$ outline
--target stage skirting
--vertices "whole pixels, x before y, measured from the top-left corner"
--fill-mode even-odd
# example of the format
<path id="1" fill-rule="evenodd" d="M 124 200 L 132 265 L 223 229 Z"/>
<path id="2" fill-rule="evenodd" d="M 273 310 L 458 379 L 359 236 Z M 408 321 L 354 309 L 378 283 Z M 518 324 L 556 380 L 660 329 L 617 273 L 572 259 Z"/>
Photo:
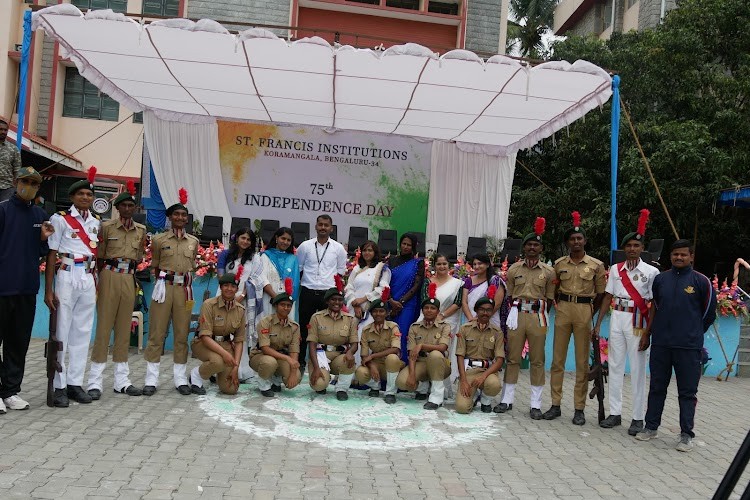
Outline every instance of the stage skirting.
<path id="1" fill-rule="evenodd" d="M 733 317 L 719 317 L 717 324 L 727 355 L 731 358 L 734 354 L 739 344 L 740 330 L 740 321 Z M 705 370 L 705 375 L 715 376 L 727 366 L 716 335 L 711 327 L 706 334 L 704 344 L 711 358 Z M 48 338 L 49 312 L 44 302 L 44 277 L 37 298 L 36 314 L 32 334 L 33 338 Z M 211 296 L 215 295 L 218 283 L 216 278 L 209 280 L 198 278 L 194 283 L 194 295 L 197 299 L 192 313 L 198 314 L 204 291 L 208 288 Z M 549 372 L 552 362 L 552 351 L 555 314 L 553 310 L 548 330 L 545 354 L 545 369 Z M 565 369 L 567 371 L 575 371 L 575 365 L 572 339 L 571 338 Z M 169 352 L 173 347 L 173 336 L 170 324 L 169 334 L 166 341 L 165 347 Z M 153 287 L 153 283 L 143 283 L 145 296 L 149 301 Z M 145 321 L 144 348 L 147 341 L 149 324 L 148 313 L 144 313 Z M 607 337 L 609 329 L 609 316 L 603 322 L 602 335 Z M 91 338 L 93 343 L 96 322 L 96 318 Z M 626 365 L 626 373 L 629 373 L 629 365 Z M 131 357 L 138 356 L 131 351 Z M 731 376 L 737 376 L 735 371 Z M 189 340 L 192 341 L 192 333 Z"/>

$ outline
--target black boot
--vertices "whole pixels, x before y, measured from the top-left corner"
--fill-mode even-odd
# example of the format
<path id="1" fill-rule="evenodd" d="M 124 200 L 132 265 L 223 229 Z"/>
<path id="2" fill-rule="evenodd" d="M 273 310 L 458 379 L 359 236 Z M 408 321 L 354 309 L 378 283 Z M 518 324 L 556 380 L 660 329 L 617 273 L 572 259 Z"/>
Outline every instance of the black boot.
<path id="1" fill-rule="evenodd" d="M 67 388 L 67 395 L 69 399 L 76 401 L 81 404 L 90 404 L 93 400 L 91 396 L 84 391 L 81 386 L 72 386 L 68 385 Z"/>
<path id="2" fill-rule="evenodd" d="M 603 428 L 612 428 L 618 426 L 622 424 L 620 415 L 609 415 L 606 419 L 599 423 L 599 426 Z"/>
<path id="3" fill-rule="evenodd" d="M 553 405 L 552 407 L 543 414 L 543 418 L 546 420 L 553 420 L 561 416 L 561 411 L 560 406 Z"/>
<path id="4" fill-rule="evenodd" d="M 53 403 L 54 407 L 65 408 L 69 407 L 69 400 L 66 393 L 65 389 L 54 389 L 54 396 Z"/>
<path id="5" fill-rule="evenodd" d="M 581 426 L 585 424 L 585 418 L 584 411 L 582 410 L 575 410 L 574 416 L 571 422 L 575 425 Z"/>

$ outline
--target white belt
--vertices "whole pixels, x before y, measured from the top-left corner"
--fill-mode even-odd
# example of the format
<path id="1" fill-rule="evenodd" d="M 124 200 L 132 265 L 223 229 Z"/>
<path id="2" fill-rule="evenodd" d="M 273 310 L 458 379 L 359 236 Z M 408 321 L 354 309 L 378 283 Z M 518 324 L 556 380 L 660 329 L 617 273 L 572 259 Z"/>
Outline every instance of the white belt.
<path id="1" fill-rule="evenodd" d="M 636 303 L 632 300 L 624 298 L 618 297 L 614 297 L 613 301 L 615 305 L 623 307 L 634 307 Z"/>

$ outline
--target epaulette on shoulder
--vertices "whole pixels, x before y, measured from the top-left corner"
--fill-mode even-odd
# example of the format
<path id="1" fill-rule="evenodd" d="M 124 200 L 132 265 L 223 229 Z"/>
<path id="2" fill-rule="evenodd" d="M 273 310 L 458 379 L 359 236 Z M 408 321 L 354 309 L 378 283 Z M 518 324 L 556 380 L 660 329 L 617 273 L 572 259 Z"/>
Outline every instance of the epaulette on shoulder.
<path id="1" fill-rule="evenodd" d="M 134 227 L 141 229 L 146 229 L 146 226 L 143 224 L 136 222 L 134 222 Z"/>
<path id="2" fill-rule="evenodd" d="M 562 256 L 564 257 L 561 257 L 555 260 L 555 264 L 559 263 L 560 262 L 561 262 L 567 258 L 567 256 Z"/>
<path id="3" fill-rule="evenodd" d="M 57 212 L 58 215 L 64 216 L 70 213 L 70 210 L 65 210 Z"/>
<path id="4" fill-rule="evenodd" d="M 92 214 L 96 219 L 101 221 L 101 217 L 99 215 L 95 214 L 92 213 Z"/>

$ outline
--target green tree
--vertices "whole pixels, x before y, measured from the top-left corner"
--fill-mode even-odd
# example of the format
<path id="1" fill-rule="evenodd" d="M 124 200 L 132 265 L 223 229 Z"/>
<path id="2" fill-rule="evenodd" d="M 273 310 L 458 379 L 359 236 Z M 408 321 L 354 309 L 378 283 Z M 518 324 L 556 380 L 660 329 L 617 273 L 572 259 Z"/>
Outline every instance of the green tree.
<path id="1" fill-rule="evenodd" d="M 541 37 L 552 27 L 554 19 L 554 10 L 559 0 L 510 0 L 509 7 L 510 16 L 516 21 L 508 21 L 508 47 L 518 47 L 521 56 L 540 59 L 545 52 L 545 47 Z"/>
<path id="2" fill-rule="evenodd" d="M 727 275 L 728 267 L 738 256 L 750 257 L 750 211 L 714 205 L 720 189 L 750 183 L 750 109 L 750 4 L 744 0 L 685 0 L 667 16 L 665 23 L 656 29 L 613 35 L 610 41 L 572 37 L 553 46 L 554 58 L 572 61 L 583 58 L 620 74 L 622 99 L 630 113 L 643 148 L 680 236 L 691 240 L 697 232 L 699 270 Z M 609 144 L 611 107 L 609 102 L 600 112 L 594 111 L 558 135 L 519 155 L 519 159 L 555 190 L 551 192 L 518 168 L 511 207 L 511 227 L 518 228 L 519 235 L 530 228 L 536 214 L 555 222 L 550 229 L 548 251 L 553 257 L 561 254 L 560 243 L 572 209 L 581 211 L 591 244 L 591 253 L 606 260 L 608 255 L 610 204 Z M 647 237 L 664 237 L 669 245 L 675 238 L 649 178 L 623 113 L 621 125 L 618 200 L 618 228 L 620 236 L 634 229 L 639 209 L 648 206 L 653 214 Z"/>

